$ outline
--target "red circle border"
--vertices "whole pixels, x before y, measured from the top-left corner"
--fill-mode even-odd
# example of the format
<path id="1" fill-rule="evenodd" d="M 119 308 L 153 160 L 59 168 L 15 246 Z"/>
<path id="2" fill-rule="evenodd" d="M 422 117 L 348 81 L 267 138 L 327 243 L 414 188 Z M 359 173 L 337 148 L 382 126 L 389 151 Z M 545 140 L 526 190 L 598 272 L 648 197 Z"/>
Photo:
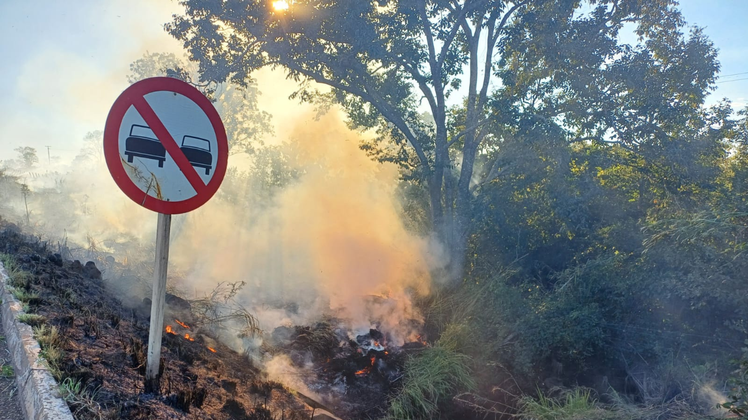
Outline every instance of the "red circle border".
<path id="1" fill-rule="evenodd" d="M 111 175 L 118 186 L 129 198 L 138 204 L 152 211 L 164 214 L 181 214 L 195 210 L 210 200 L 217 191 L 224 178 L 227 169 L 228 151 L 228 143 L 225 128 L 218 113 L 210 101 L 196 88 L 181 80 L 167 77 L 155 77 L 138 81 L 130 86 L 116 99 L 109 112 L 106 122 L 103 140 L 105 159 Z M 215 132 L 217 141 L 217 161 L 213 176 L 206 186 L 205 191 L 185 200 L 172 202 L 157 199 L 144 193 L 128 176 L 122 164 L 119 152 L 119 131 L 125 114 L 133 103 L 132 98 L 143 97 L 147 94 L 158 91 L 168 91 L 178 93 L 195 102 L 208 118 Z"/>

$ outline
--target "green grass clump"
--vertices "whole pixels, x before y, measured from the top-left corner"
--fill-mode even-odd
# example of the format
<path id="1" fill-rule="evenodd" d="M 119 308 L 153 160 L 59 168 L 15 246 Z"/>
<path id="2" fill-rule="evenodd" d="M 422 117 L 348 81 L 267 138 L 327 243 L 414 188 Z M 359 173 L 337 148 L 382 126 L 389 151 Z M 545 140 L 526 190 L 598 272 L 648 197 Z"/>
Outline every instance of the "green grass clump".
<path id="1" fill-rule="evenodd" d="M 0 253 L 0 261 L 2 263 L 9 278 L 8 284 L 13 287 L 20 288 L 28 288 L 31 278 L 30 273 L 22 270 L 11 255 Z"/>
<path id="2" fill-rule="evenodd" d="M 80 380 L 76 380 L 70 377 L 69 377 L 60 382 L 59 389 L 61 394 L 63 398 L 66 402 L 70 402 L 75 400 L 82 392 L 82 384 Z"/>
<path id="3" fill-rule="evenodd" d="M 47 320 L 44 316 L 36 314 L 23 313 L 23 314 L 18 315 L 18 321 L 22 322 L 32 326 L 32 327 L 41 325 Z"/>
<path id="4" fill-rule="evenodd" d="M 71 409 L 75 418 L 81 418 L 84 413 L 86 418 L 105 418 L 105 414 L 100 405 L 95 400 L 98 388 L 91 392 L 87 388 L 83 386 L 82 381 L 67 377 L 60 382 L 59 389 L 61 395 Z"/>
<path id="5" fill-rule="evenodd" d="M 440 402 L 447 400 L 458 391 L 475 389 L 475 384 L 469 364 L 469 357 L 457 350 L 452 335 L 456 333 L 464 334 L 464 328 L 448 327 L 442 335 L 442 339 L 432 347 L 427 348 L 418 355 L 411 357 L 406 361 L 404 369 L 403 387 L 395 397 L 391 399 L 387 417 L 391 419 L 429 419 L 438 417 L 438 406 Z"/>
<path id="6" fill-rule="evenodd" d="M 615 414 L 604 410 L 598 407 L 594 398 L 592 398 L 589 390 L 577 388 L 569 392 L 561 399 L 553 399 L 548 397 L 539 391 L 537 399 L 526 397 L 520 402 L 520 409 L 519 418 L 526 420 L 575 420 L 610 419 L 615 418 Z"/>
<path id="7" fill-rule="evenodd" d="M 4 378 L 13 377 L 14 375 L 14 371 L 12 366 L 8 364 L 4 364 L 0 365 L 0 377 L 6 377 Z"/>
<path id="8" fill-rule="evenodd" d="M 58 329 L 54 326 L 41 325 L 33 328 L 34 337 L 39 343 L 41 347 L 51 347 L 49 346 L 59 347 L 62 345 L 63 341 Z"/>
<path id="9" fill-rule="evenodd" d="M 53 326 L 49 327 L 46 325 L 40 325 L 33 328 L 34 338 L 38 341 L 41 348 L 40 357 L 46 360 L 48 368 L 55 379 L 60 380 L 62 376 L 60 365 L 64 356 L 64 352 L 62 349 L 63 340 L 57 328 Z"/>
<path id="10" fill-rule="evenodd" d="M 29 305 L 35 305 L 39 303 L 40 299 L 39 295 L 35 292 L 30 292 L 20 288 L 12 288 L 12 294 L 16 299 L 24 304 Z"/>

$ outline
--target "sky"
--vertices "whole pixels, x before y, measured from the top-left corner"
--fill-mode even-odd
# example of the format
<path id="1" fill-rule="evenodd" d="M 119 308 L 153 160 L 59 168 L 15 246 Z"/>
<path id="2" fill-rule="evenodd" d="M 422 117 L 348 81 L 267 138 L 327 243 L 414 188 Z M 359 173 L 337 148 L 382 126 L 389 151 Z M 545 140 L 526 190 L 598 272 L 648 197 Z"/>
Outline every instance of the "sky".
<path id="1" fill-rule="evenodd" d="M 171 20 L 172 14 L 180 12 L 181 6 L 173 0 L 74 0 L 63 2 L 55 0 L 1 0 L 0 8 L 0 56 L 3 60 L 0 69 L 0 106 L 0 160 L 14 158 L 17 146 L 28 146 L 36 148 L 42 163 L 50 156 L 53 162 L 70 161 L 81 147 L 83 138 L 89 132 L 103 129 L 109 108 L 121 91 L 127 87 L 126 77 L 130 64 L 147 52 L 173 52 L 180 56 L 183 52 L 180 44 L 163 30 L 163 24 Z M 748 31 L 745 19 L 748 14 L 748 0 L 682 0 L 681 8 L 687 22 L 702 27 L 718 49 L 722 68 L 717 90 L 708 99 L 709 104 L 727 96 L 737 107 L 748 106 L 748 46 L 745 42 Z M 289 93 L 288 89 L 275 89 L 280 75 L 266 75 L 260 81 L 260 106 L 269 109 L 281 103 Z"/>

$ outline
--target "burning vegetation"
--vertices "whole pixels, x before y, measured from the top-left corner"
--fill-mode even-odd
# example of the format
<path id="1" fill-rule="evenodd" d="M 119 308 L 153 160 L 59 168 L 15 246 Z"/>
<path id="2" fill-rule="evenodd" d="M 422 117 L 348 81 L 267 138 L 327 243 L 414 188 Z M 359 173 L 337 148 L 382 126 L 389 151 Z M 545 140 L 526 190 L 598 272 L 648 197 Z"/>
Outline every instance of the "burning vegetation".
<path id="1" fill-rule="evenodd" d="M 173 54 L 148 53 L 132 64 L 128 82 L 166 75 L 198 83 L 225 119 L 233 161 L 219 193 L 200 210 L 175 218 L 164 329 L 162 370 L 157 393 L 143 388 L 153 259 L 154 217 L 121 198 L 101 158 L 101 133 L 90 133 L 74 162 L 45 164 L 32 147 L 19 146 L 17 158 L 0 161 L 0 217 L 24 227 L 25 239 L 14 225 L 2 223 L 0 250 L 14 271 L 14 295 L 26 306 L 47 360 L 77 418 L 194 418 L 280 420 L 332 416 L 344 419 L 623 419 L 694 420 L 748 412 L 748 355 L 741 354 L 748 331 L 748 112 L 726 101 L 707 106 L 707 96 L 720 76 L 716 48 L 700 29 L 689 30 L 673 1 L 286 1 L 222 2 L 182 0 L 187 14 L 174 16 L 166 30 L 187 47 L 192 63 Z M 273 101 L 283 90 L 314 105 L 316 109 L 282 102 L 273 118 L 260 106 L 258 86 L 273 86 Z M 287 74 L 263 73 L 262 66 L 285 67 Z M 730 360 L 743 358 L 738 373 Z"/>

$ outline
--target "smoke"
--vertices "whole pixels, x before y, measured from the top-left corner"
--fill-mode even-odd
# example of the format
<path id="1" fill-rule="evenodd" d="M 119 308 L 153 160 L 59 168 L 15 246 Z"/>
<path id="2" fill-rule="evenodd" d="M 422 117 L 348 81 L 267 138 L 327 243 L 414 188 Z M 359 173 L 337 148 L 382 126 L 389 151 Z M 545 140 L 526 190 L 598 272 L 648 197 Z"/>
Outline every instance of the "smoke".
<path id="1" fill-rule="evenodd" d="M 231 155 L 229 172 L 218 194 L 200 210 L 173 217 L 169 290 L 188 298 L 205 296 L 222 283 L 247 282 L 235 299 L 257 317 L 263 330 L 270 332 L 277 326 L 309 324 L 327 316 L 340 319 L 353 336 L 375 326 L 388 334 L 395 345 L 413 337 L 423 320 L 413 304 L 413 298 L 430 290 L 429 272 L 436 259 L 433 244 L 409 231 L 403 226 L 397 194 L 398 170 L 394 165 L 374 163 L 357 147 L 365 134 L 347 129 L 342 113 L 334 109 L 318 119 L 312 105 L 295 103 L 286 98 L 299 86 L 268 68 L 258 72 L 259 108 L 272 114 L 275 133 L 251 155 Z M 31 26 L 18 26 L 24 43 L 11 51 L 14 63 L 12 95 L 0 105 L 6 117 L 0 131 L 8 141 L 0 145 L 0 167 L 12 160 L 14 148 L 22 145 L 36 148 L 39 162 L 33 166 L 0 172 L 0 217 L 26 225 L 28 205 L 28 231 L 48 240 L 52 250 L 65 252 L 67 257 L 102 261 L 112 256 L 124 269 L 106 263 L 102 268 L 121 299 L 149 297 L 157 216 L 128 200 L 114 183 L 103 160 L 101 131 L 84 138 L 84 133 L 102 129 L 108 108 L 125 86 L 129 65 L 146 51 L 182 53 L 179 43 L 160 30 L 180 6 L 118 1 L 102 6 L 69 10 L 69 21 L 58 20 L 54 7 L 49 10 L 48 34 L 33 32 Z M 236 347 L 258 344 L 226 337 Z M 88 28 L 85 33 L 66 31 L 68 27 Z M 20 15 L 25 13 L 22 3 L 11 8 Z M 24 196 L 19 184 L 28 184 L 31 191 Z"/>
<path id="2" fill-rule="evenodd" d="M 186 288 L 204 292 L 220 281 L 243 280 L 248 283 L 239 298 L 255 312 L 265 330 L 282 325 L 310 323 L 327 314 L 346 320 L 353 331 L 365 331 L 376 326 L 389 333 L 398 344 L 411 337 L 422 320 L 410 301 L 413 294 L 425 294 L 429 291 L 428 243 L 405 230 L 394 191 L 398 181 L 397 167 L 372 162 L 358 147 L 360 135 L 348 129 L 338 113 L 332 112 L 315 121 L 311 115 L 299 117 L 288 141 L 279 148 L 278 153 L 287 159 L 287 170 L 297 173 L 297 177 L 281 188 L 267 202 L 251 202 L 230 206 L 223 199 L 211 202 L 204 211 L 189 216 L 178 238 L 174 238 L 172 252 L 174 263 L 188 273 L 185 279 Z"/>
<path id="3" fill-rule="evenodd" d="M 302 109 L 300 114 L 281 115 L 287 140 L 235 160 L 217 196 L 202 208 L 173 218 L 169 290 L 189 298 L 207 295 L 220 283 L 247 282 L 236 297 L 238 302 L 258 318 L 261 329 L 270 332 L 278 326 L 311 324 L 326 316 L 342 320 L 353 337 L 376 327 L 389 335 L 392 344 L 399 345 L 414 338 L 423 320 L 412 302 L 414 296 L 429 293 L 430 243 L 405 229 L 397 196 L 398 167 L 372 161 L 358 146 L 364 134 L 348 129 L 339 111 L 331 111 L 316 120 L 312 110 Z M 156 215 L 129 201 L 113 182 L 100 153 L 101 135 L 88 136 L 83 149 L 66 170 L 25 180 L 33 189 L 28 198 L 33 231 L 70 250 L 74 258 L 102 260 L 108 254 L 140 276 L 143 281 L 135 286 L 124 283 L 120 272 L 106 272 L 118 293 L 131 294 L 137 301 L 149 295 Z M 22 223 L 24 206 L 19 193 L 13 200 L 13 216 L 3 215 Z M 237 349 L 256 344 L 227 335 L 225 340 Z"/>

